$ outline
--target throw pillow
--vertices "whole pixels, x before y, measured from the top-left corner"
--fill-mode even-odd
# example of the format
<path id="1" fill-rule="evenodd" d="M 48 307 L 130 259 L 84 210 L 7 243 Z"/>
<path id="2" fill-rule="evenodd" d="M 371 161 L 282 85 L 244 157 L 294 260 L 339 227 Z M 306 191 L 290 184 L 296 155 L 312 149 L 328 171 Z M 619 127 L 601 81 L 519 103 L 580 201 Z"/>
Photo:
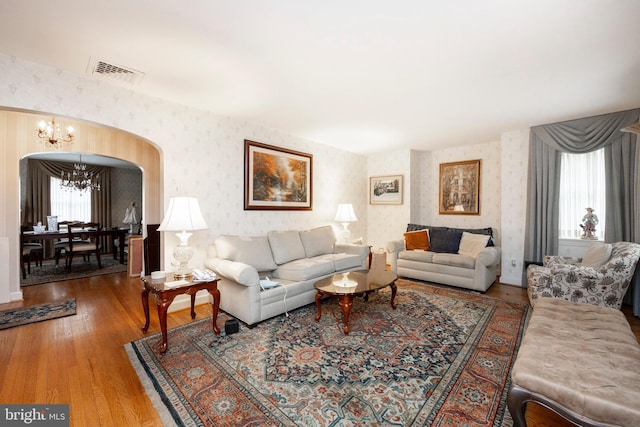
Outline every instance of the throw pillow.
<path id="1" fill-rule="evenodd" d="M 611 244 L 600 243 L 596 243 L 589 246 L 582 260 L 581 265 L 594 268 L 599 268 L 607 262 L 611 256 L 612 248 Z"/>
<path id="2" fill-rule="evenodd" d="M 463 232 L 460 242 L 458 253 L 464 255 L 474 258 L 476 258 L 479 252 L 486 247 L 490 237 L 489 235 L 475 234 L 473 233 Z"/>
<path id="3" fill-rule="evenodd" d="M 428 233 L 426 229 L 422 230 L 414 231 L 404 233 L 405 247 L 406 250 L 422 250 L 426 251 L 429 250 L 429 238 Z"/>
<path id="4" fill-rule="evenodd" d="M 216 250 L 219 258 L 250 265 L 259 271 L 263 271 L 274 270 L 277 266 L 274 261 L 269 243 L 266 236 L 251 237 L 247 236 L 221 235 L 215 241 Z"/>
<path id="5" fill-rule="evenodd" d="M 279 265 L 298 259 L 305 258 L 305 251 L 300 236 L 299 232 L 295 230 L 283 231 L 282 232 L 274 231 L 269 232 L 267 235 L 275 263 Z"/>
<path id="6" fill-rule="evenodd" d="M 329 225 L 326 226 L 320 227 L 310 230 L 300 232 L 300 238 L 305 251 L 306 257 L 313 257 L 319 255 L 334 253 L 334 245 L 336 240 L 333 228 Z"/>
<path id="7" fill-rule="evenodd" d="M 429 234 L 430 248 L 430 252 L 450 253 L 457 254 L 459 247 L 462 234 L 461 232 L 446 231 L 438 230 L 430 230 Z"/>

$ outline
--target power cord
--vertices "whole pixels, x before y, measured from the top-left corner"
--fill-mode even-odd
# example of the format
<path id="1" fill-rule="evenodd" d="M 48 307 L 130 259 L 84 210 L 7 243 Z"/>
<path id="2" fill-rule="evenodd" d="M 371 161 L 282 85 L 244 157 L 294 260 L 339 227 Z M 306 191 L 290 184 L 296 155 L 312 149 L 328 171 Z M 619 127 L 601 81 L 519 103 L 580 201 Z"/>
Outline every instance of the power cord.
<path id="1" fill-rule="evenodd" d="M 287 287 L 285 286 L 283 286 L 285 290 L 285 294 L 283 300 L 283 302 L 285 310 L 285 315 L 288 319 L 289 316 L 289 314 L 288 312 L 286 303 L 287 293 Z"/>

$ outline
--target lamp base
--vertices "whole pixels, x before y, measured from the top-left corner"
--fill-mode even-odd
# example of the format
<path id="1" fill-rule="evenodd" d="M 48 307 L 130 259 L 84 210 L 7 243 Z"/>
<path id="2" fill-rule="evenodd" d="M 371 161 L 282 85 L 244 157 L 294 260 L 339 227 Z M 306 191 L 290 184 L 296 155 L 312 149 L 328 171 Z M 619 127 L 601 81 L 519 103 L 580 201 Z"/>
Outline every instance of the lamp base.
<path id="1" fill-rule="evenodd" d="M 348 244 L 351 236 L 351 232 L 348 228 L 349 224 L 348 222 L 344 222 L 343 224 L 342 222 L 343 228 L 340 233 L 341 235 L 341 243 Z"/>
<path id="2" fill-rule="evenodd" d="M 191 281 L 191 280 L 193 276 L 191 272 L 187 273 L 175 272 L 174 275 L 174 280 L 184 280 Z"/>

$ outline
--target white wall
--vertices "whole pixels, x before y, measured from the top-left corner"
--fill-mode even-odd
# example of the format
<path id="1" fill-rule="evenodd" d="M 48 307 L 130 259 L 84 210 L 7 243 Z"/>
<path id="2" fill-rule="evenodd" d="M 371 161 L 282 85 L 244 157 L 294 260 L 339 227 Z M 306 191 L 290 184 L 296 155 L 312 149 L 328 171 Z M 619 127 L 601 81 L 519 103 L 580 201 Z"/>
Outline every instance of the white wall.
<path id="1" fill-rule="evenodd" d="M 420 215 L 420 224 L 465 228 L 477 228 L 492 227 L 498 230 L 496 244 L 500 244 L 500 220 L 501 210 L 500 187 L 501 178 L 500 161 L 500 154 L 501 148 L 499 142 L 476 144 L 433 151 L 428 155 L 422 155 L 421 169 L 425 172 L 422 182 L 422 193 L 426 203 L 422 207 Z M 440 215 L 438 207 L 439 187 L 439 164 L 444 163 L 481 159 L 480 174 L 480 215 Z"/>
<path id="2" fill-rule="evenodd" d="M 401 239 L 408 223 L 466 228 L 479 228 L 490 227 L 494 228 L 496 244 L 502 248 L 501 282 L 521 286 L 524 245 L 524 236 L 528 158 L 528 130 L 504 133 L 499 141 L 489 142 L 425 152 L 400 150 L 394 152 L 380 153 L 368 158 L 368 176 L 400 173 L 404 171 L 411 176 L 405 189 L 405 199 L 402 206 L 369 206 L 369 221 L 368 226 L 369 240 L 375 248 L 383 247 L 387 241 Z M 481 158 L 480 215 L 440 215 L 438 209 L 439 164 L 443 163 Z M 511 267 L 511 260 L 516 260 L 516 267 Z"/>
<path id="3" fill-rule="evenodd" d="M 409 222 L 472 228 L 492 226 L 497 230 L 497 242 L 503 249 L 502 282 L 520 284 L 524 241 L 524 222 L 528 145 L 528 130 L 505 133 L 499 141 L 424 152 L 400 150 L 365 157 L 323 145 L 259 125 L 216 115 L 139 94 L 131 90 L 0 54 L 0 73 L 4 82 L 0 87 L 0 106 L 42 112 L 89 121 L 121 129 L 152 141 L 162 152 L 164 207 L 172 195 L 187 194 L 198 197 L 209 227 L 209 233 L 196 233 L 190 241 L 196 249 L 193 265 L 201 264 L 209 242 L 221 233 L 258 234 L 271 230 L 308 228 L 329 223 L 338 231 L 341 226 L 333 221 L 337 203 L 352 202 L 359 221 L 350 225 L 353 239 L 361 236 L 375 250 L 391 240 L 400 239 Z M 313 211 L 243 211 L 244 163 L 244 138 L 313 154 Z M 439 163 L 482 158 L 480 216 L 438 215 L 438 173 Z M 10 221 L 18 217 L 17 206 L 6 201 L 16 199 L 6 194 L 19 191 L 18 178 L 0 173 L 0 238 L 9 237 L 10 249 L 18 260 L 18 224 Z M 404 199 L 402 205 L 369 205 L 369 176 L 404 175 Z M 0 296 L 19 289 L 19 265 L 10 268 L 8 282 L 0 276 Z M 11 147 L 0 147 L 0 166 L 19 161 Z M 174 236 L 166 236 L 164 262 L 169 264 L 176 241 Z M 516 259 L 517 267 L 511 270 L 510 259 Z"/>
<path id="4" fill-rule="evenodd" d="M 501 190 L 502 210 L 501 223 L 502 237 L 501 241 L 502 247 L 502 261 L 501 282 L 516 285 L 523 285 L 524 232 L 526 223 L 526 203 L 529 145 L 529 130 L 521 131 L 505 132 L 501 139 L 502 151 L 501 160 L 502 186 Z M 511 265 L 514 260 L 516 265 Z"/>
<path id="5" fill-rule="evenodd" d="M 147 139 L 157 145 L 162 153 L 164 207 L 172 195 L 190 195 L 198 198 L 209 228 L 208 233 L 195 233 L 190 242 L 195 249 L 192 266 L 202 265 L 208 244 L 219 234 L 232 233 L 252 235 L 265 233 L 270 230 L 301 229 L 330 224 L 337 230 L 341 227 L 333 221 L 338 203 L 348 201 L 353 204 L 359 221 L 351 225 L 353 236 L 367 236 L 367 165 L 365 157 L 323 145 L 259 125 L 216 115 L 139 94 L 133 90 L 0 54 L 0 73 L 3 83 L 0 87 L 0 107 L 44 112 L 61 117 L 80 119 L 121 129 Z M 313 211 L 244 211 L 244 138 L 308 153 L 313 155 Z M 18 205 L 6 201 L 18 199 L 18 176 L 5 176 L 0 171 L 0 181 L 5 184 L 0 191 L 0 237 L 8 237 L 17 261 L 19 249 Z M 19 295 L 19 265 L 0 267 L 10 269 L 8 282 L 0 273 L 0 296 L 5 295 L 8 288 L 13 295 Z M 0 148 L 0 164 L 18 164 L 19 158 L 9 144 Z M 165 239 L 164 265 L 171 263 L 173 247 L 178 243 L 175 236 L 167 235 Z"/>
<path id="6" fill-rule="evenodd" d="M 399 150 L 395 151 L 375 154 L 368 157 L 367 166 L 367 195 L 370 190 L 368 180 L 373 176 L 403 175 L 403 200 L 401 205 L 368 205 L 368 240 L 368 244 L 372 246 L 372 250 L 376 251 L 380 248 L 384 248 L 388 241 L 401 239 L 411 215 L 412 197 L 412 173 L 411 150 Z"/>

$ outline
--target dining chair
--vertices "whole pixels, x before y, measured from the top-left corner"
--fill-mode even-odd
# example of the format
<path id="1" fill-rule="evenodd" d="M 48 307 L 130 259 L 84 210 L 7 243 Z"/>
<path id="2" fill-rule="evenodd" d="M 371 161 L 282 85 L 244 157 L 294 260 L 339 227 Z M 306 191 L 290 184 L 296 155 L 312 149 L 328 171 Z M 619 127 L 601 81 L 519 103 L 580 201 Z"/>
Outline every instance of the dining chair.
<path id="1" fill-rule="evenodd" d="M 60 239 L 56 240 L 54 247 L 54 251 L 55 264 L 58 265 L 63 252 L 68 242 L 68 237 L 60 238 Z M 82 223 L 78 221 L 59 221 L 58 224 L 58 230 L 62 233 L 67 233 L 70 226 L 75 226 Z M 65 257 L 66 259 L 66 252 Z"/>
<path id="2" fill-rule="evenodd" d="M 67 271 L 71 273 L 71 269 L 73 258 L 77 255 L 83 255 L 87 261 L 90 261 L 90 256 L 93 252 L 96 256 L 98 267 L 100 270 L 102 268 L 100 255 L 102 246 L 100 237 L 101 235 L 99 224 L 95 223 L 77 223 L 68 225 L 68 236 L 67 241 L 64 247 L 65 256 Z M 80 233 L 80 239 L 77 238 Z"/>
<path id="3" fill-rule="evenodd" d="M 42 266 L 43 256 L 43 244 L 40 242 L 24 242 L 23 236 L 21 236 L 22 246 L 22 271 L 23 279 L 26 279 L 26 273 L 31 274 L 31 260 L 35 261 L 35 266 Z M 33 231 L 33 227 L 29 225 L 22 225 L 21 228 L 21 234 L 27 231 Z M 25 264 L 27 265 L 27 269 L 25 269 Z"/>

